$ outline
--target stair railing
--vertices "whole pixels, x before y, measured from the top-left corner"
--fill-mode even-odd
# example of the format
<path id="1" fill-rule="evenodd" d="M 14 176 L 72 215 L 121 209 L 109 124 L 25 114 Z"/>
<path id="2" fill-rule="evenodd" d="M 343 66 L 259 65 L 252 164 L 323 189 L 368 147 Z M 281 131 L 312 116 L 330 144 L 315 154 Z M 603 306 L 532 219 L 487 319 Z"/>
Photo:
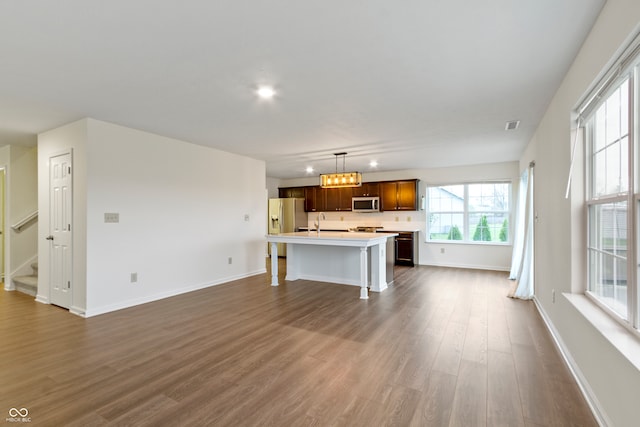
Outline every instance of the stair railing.
<path id="1" fill-rule="evenodd" d="M 17 232 L 21 232 L 23 228 L 27 227 L 36 221 L 38 217 L 38 210 L 37 210 L 32 213 L 28 215 L 10 227 Z"/>

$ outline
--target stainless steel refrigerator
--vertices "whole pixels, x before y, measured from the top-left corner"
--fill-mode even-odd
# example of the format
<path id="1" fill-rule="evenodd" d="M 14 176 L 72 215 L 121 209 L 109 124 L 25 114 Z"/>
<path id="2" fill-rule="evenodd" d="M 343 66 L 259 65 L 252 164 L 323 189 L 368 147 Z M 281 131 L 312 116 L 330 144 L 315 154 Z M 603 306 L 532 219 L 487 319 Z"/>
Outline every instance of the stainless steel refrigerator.
<path id="1" fill-rule="evenodd" d="M 277 234 L 298 231 L 298 227 L 304 227 L 308 226 L 307 218 L 307 214 L 304 209 L 304 203 L 305 199 L 301 198 L 277 198 L 275 199 L 269 199 L 268 210 L 268 234 Z M 278 256 L 286 256 L 286 244 L 278 243 Z M 271 248 L 269 244 L 269 256 L 271 253 Z"/>

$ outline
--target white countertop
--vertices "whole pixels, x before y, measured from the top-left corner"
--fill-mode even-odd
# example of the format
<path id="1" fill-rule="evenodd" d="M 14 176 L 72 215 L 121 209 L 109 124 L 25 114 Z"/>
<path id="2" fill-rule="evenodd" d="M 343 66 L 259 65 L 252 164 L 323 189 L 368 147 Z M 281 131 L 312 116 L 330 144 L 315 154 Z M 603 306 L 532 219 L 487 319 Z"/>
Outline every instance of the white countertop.
<path id="1" fill-rule="evenodd" d="M 305 231 L 303 232 L 298 232 L 275 234 L 267 235 L 266 237 L 268 242 L 285 243 L 321 245 L 350 246 L 368 247 L 383 243 L 389 238 L 395 237 L 398 234 L 390 233 L 350 232 L 330 231 Z"/>

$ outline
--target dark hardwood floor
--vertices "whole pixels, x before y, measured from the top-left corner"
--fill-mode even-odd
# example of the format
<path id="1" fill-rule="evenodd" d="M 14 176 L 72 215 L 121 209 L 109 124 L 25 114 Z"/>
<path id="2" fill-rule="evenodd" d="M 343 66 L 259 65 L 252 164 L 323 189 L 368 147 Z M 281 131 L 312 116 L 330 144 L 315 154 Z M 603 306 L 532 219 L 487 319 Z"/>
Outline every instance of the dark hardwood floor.
<path id="1" fill-rule="evenodd" d="M 31 425 L 70 426 L 126 425 L 145 426 L 293 426 L 304 425 L 385 426 L 590 426 L 597 425 L 532 302 L 509 299 L 506 273 L 420 266 L 396 270 L 396 283 L 381 294 L 372 293 L 369 300 L 360 300 L 358 287 L 303 281 L 289 282 L 276 288 L 270 286 L 270 273 L 88 319 L 79 318 L 62 309 L 34 302 L 33 297 L 14 292 L 0 292 L 0 420 L 7 418 L 10 408 L 28 408 Z"/>

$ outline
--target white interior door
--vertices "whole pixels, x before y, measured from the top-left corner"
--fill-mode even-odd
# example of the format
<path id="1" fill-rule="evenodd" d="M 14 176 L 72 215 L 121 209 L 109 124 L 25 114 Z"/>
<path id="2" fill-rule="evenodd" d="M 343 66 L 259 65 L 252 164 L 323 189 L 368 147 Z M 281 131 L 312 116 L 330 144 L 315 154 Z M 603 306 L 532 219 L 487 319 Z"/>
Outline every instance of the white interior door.
<path id="1" fill-rule="evenodd" d="M 51 247 L 50 254 L 50 293 L 51 303 L 68 309 L 71 304 L 72 278 L 72 177 L 71 153 L 50 157 L 50 215 L 49 219 L 50 227 L 50 234 L 47 238 L 50 242 Z"/>

